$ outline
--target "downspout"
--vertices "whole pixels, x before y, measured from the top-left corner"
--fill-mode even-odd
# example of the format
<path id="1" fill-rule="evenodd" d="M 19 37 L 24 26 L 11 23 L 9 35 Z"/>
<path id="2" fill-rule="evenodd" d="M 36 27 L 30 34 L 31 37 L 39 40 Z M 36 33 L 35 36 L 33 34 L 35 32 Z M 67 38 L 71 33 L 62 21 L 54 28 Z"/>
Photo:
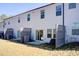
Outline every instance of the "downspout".
<path id="1" fill-rule="evenodd" d="M 63 27 L 64 25 L 64 2 L 63 4 Z"/>
<path id="2" fill-rule="evenodd" d="M 62 20 L 63 24 L 63 30 L 64 32 L 63 34 L 64 38 L 63 36 L 64 42 L 65 45 L 65 29 L 64 18 L 64 2 L 63 4 L 63 22 Z"/>

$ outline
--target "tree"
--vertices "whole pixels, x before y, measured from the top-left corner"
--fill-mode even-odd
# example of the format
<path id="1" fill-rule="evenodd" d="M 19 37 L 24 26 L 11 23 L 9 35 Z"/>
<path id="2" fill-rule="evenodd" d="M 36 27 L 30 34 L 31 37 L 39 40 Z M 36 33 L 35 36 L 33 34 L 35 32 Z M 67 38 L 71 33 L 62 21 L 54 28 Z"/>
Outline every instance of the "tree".
<path id="1" fill-rule="evenodd" d="M 1 15 L 0 16 L 0 22 L 5 21 L 3 20 L 9 17 L 10 16 L 8 16 L 4 14 L 3 14 Z"/>

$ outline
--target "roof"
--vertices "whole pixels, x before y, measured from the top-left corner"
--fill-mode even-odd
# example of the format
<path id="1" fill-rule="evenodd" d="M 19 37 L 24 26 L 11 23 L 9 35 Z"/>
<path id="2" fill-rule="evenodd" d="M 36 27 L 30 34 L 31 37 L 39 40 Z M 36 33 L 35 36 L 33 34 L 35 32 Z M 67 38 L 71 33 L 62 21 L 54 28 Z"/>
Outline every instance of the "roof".
<path id="1" fill-rule="evenodd" d="M 8 18 L 7 18 L 3 20 L 9 19 L 22 14 L 30 12 L 41 8 L 46 7 L 50 5 L 54 4 L 56 3 L 50 3 L 50 4 L 39 7 L 28 11 L 18 14 L 14 16 L 12 16 Z"/>

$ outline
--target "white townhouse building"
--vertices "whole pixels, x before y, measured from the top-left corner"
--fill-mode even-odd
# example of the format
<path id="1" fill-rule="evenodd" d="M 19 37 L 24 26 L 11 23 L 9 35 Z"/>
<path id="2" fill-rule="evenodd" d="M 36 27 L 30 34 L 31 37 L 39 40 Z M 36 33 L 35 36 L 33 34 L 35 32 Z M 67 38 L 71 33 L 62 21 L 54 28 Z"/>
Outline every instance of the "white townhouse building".
<path id="1" fill-rule="evenodd" d="M 56 45 L 58 46 L 62 45 L 66 43 L 73 42 L 79 42 L 79 4 L 77 3 L 52 3 L 41 7 L 39 7 L 35 9 L 33 9 L 29 11 L 27 11 L 23 13 L 13 16 L 9 18 L 6 18 L 5 22 L 4 20 L 4 35 L 6 31 L 6 30 L 10 28 L 12 28 L 14 31 L 14 35 L 17 40 L 18 36 L 19 38 L 21 34 L 21 31 L 25 28 L 30 28 L 31 30 L 31 36 L 30 36 L 32 40 L 36 40 L 40 41 L 40 40 L 44 42 L 48 42 L 52 39 L 54 39 L 52 38 L 56 39 Z"/>

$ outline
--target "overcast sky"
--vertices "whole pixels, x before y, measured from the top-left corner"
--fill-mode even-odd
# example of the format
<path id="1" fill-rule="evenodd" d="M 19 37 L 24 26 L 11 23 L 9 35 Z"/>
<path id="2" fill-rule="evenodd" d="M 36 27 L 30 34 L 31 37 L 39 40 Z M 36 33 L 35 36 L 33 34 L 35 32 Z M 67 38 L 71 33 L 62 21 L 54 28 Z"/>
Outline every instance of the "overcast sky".
<path id="1" fill-rule="evenodd" d="M 0 15 L 3 14 L 10 15 L 11 16 L 16 15 L 23 12 L 36 8 L 44 5 L 47 5 L 47 3 L 0 3 Z"/>

